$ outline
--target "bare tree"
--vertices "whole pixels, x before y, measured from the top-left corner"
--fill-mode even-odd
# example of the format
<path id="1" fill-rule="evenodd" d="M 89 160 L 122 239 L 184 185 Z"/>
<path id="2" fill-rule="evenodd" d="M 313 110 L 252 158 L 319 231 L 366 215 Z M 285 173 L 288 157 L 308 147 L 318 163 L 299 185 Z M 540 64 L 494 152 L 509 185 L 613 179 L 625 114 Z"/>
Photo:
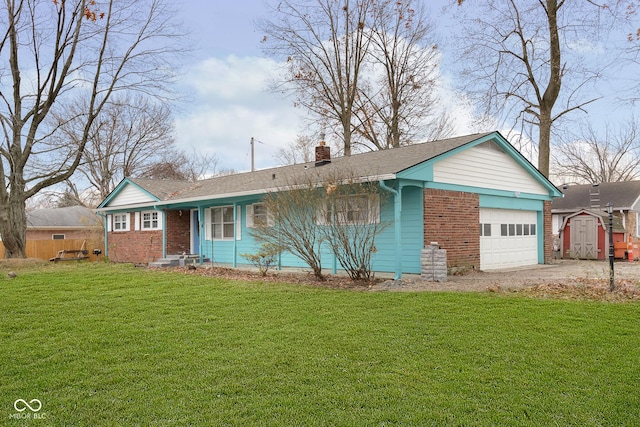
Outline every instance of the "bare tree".
<path id="1" fill-rule="evenodd" d="M 371 2 L 360 0 L 320 0 L 306 1 L 282 0 L 272 10 L 274 19 L 262 21 L 259 25 L 265 34 L 264 41 L 265 52 L 275 58 L 286 62 L 286 71 L 279 88 L 295 92 L 295 103 L 311 112 L 321 122 L 332 121 L 339 124 L 345 155 L 351 156 L 353 115 L 355 102 L 358 95 L 360 73 L 366 57 L 369 41 L 366 29 Z"/>
<path id="2" fill-rule="evenodd" d="M 459 32 L 465 36 L 458 38 L 464 46 L 460 60 L 464 68 L 463 79 L 466 83 L 465 88 L 475 93 L 488 111 L 502 112 L 522 126 L 521 132 L 529 131 L 528 124 L 538 137 L 529 134 L 530 138 L 538 140 L 538 168 L 545 176 L 549 175 L 551 136 L 554 123 L 570 112 L 581 109 L 596 99 L 585 88 L 601 75 L 599 69 L 583 67 L 579 51 L 569 49 L 599 35 L 601 8 L 592 1 L 541 0 L 537 1 L 519 0 L 488 0 L 472 11 L 473 15 L 463 20 L 463 26 Z M 458 0 L 459 4 L 471 2 Z"/>
<path id="3" fill-rule="evenodd" d="M 326 214 L 324 226 L 320 229 L 323 235 L 343 269 L 347 272 L 353 281 L 373 279 L 372 264 L 372 258 L 377 251 L 376 238 L 390 223 L 380 220 L 380 207 L 384 202 L 386 194 L 381 192 L 378 185 L 359 182 L 354 179 L 339 179 L 339 184 L 328 184 L 326 188 L 325 209 Z"/>
<path id="4" fill-rule="evenodd" d="M 104 200 L 120 181 L 125 177 L 135 176 L 162 160 L 164 153 L 173 146 L 173 124 L 170 111 L 167 107 L 142 96 L 113 97 L 111 102 L 105 104 L 102 110 L 92 123 L 84 150 L 82 161 L 78 166 L 76 173 L 81 175 L 89 184 L 95 200 Z M 69 145 L 78 146 L 84 136 L 84 123 L 78 121 L 59 119 L 63 124 L 60 132 L 52 137 L 59 146 Z M 75 106 L 64 112 L 67 116 L 78 117 L 88 107 L 83 103 Z"/>
<path id="5" fill-rule="evenodd" d="M 315 277 L 319 280 L 324 280 L 321 258 L 322 234 L 318 232 L 319 213 L 321 213 L 324 199 L 323 193 L 318 187 L 315 181 L 308 177 L 302 181 L 294 180 L 277 191 L 267 194 L 263 200 L 264 209 L 268 214 L 268 220 L 254 221 L 254 228 L 251 234 L 261 245 L 277 249 L 278 252 L 286 251 L 298 257 L 311 268 Z"/>
<path id="6" fill-rule="evenodd" d="M 1 21 L 5 24 L 0 37 L 0 121 L 4 135 L 0 148 L 0 234 L 6 249 L 5 257 L 24 257 L 26 224 L 25 201 L 44 189 L 69 179 L 81 162 L 96 119 L 115 94 L 122 91 L 136 91 L 163 96 L 173 77 L 170 59 L 181 50 L 177 49 L 178 33 L 171 21 L 173 15 L 162 0 L 126 0 L 101 2 L 98 7 L 94 1 L 74 0 L 46 2 L 35 0 L 8 0 L 0 6 Z M 60 145 L 54 136 L 72 121 L 77 123 L 73 127 L 80 130 L 78 140 Z M 75 105 L 85 105 L 86 109 L 72 116 L 61 114 Z"/>
<path id="7" fill-rule="evenodd" d="M 436 82 L 439 77 L 440 53 L 433 39 L 432 26 L 427 16 L 424 3 L 416 1 L 380 0 L 377 5 L 370 31 L 371 43 L 368 51 L 371 76 L 361 86 L 354 113 L 357 119 L 356 131 L 372 148 L 380 150 L 427 140 L 437 140 L 451 135 L 453 127 L 435 93 Z"/>
<path id="8" fill-rule="evenodd" d="M 558 146 L 553 157 L 554 173 L 563 182 L 596 183 L 626 181 L 637 179 L 640 175 L 640 126 L 637 121 L 632 120 L 618 130 L 612 130 L 608 126 L 600 133 L 590 125 L 586 125 L 582 133 L 571 140 Z"/>
<path id="9" fill-rule="evenodd" d="M 350 171 L 329 170 L 315 173 L 310 172 L 293 178 L 276 192 L 270 193 L 263 199 L 262 220 L 253 220 L 254 227 L 251 235 L 265 248 L 276 248 L 280 251 L 287 251 L 299 257 L 312 269 L 317 279 L 323 280 L 321 257 L 323 245 L 331 249 L 342 267 L 353 280 L 369 280 L 372 276 L 371 260 L 376 252 L 375 239 L 388 223 L 380 220 L 380 207 L 385 198 L 377 184 L 360 182 Z"/>
<path id="10" fill-rule="evenodd" d="M 171 149 L 163 153 L 162 159 L 150 165 L 145 169 L 136 175 L 148 178 L 185 180 L 193 182 L 211 175 L 217 175 L 224 174 L 224 172 L 217 172 L 218 159 L 216 155 L 211 153 L 206 154 L 200 153 L 193 149 L 189 155 L 187 152 L 175 149 Z"/>
<path id="11" fill-rule="evenodd" d="M 306 135 L 299 134 L 292 143 L 285 147 L 279 149 L 274 156 L 274 158 L 279 164 L 288 165 L 311 162 L 314 158 L 314 148 L 317 143 L 318 142 L 311 137 Z"/>

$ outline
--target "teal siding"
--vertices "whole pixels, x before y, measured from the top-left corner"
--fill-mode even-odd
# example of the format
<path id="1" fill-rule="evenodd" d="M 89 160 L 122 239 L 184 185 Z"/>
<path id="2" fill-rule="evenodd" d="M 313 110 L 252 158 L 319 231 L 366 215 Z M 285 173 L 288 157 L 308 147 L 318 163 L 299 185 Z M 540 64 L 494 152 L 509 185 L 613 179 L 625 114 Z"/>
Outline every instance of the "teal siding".
<path id="1" fill-rule="evenodd" d="M 374 271 L 391 272 L 395 271 L 395 242 L 394 227 L 393 223 L 394 219 L 394 200 L 393 195 L 383 197 L 380 212 L 380 217 L 381 223 L 387 224 L 386 228 L 376 237 L 375 244 L 377 251 L 372 258 L 372 268 Z"/>
<path id="2" fill-rule="evenodd" d="M 421 251 L 424 245 L 424 234 L 423 193 L 422 188 L 412 187 L 404 187 L 402 195 L 402 256 L 403 272 L 407 273 L 418 274 L 421 272 L 421 265 L 420 261 Z"/>
<path id="3" fill-rule="evenodd" d="M 403 273 L 420 273 L 420 253 L 423 243 L 422 189 L 417 187 L 405 187 L 402 191 L 402 243 Z M 236 205 L 242 210 L 241 233 L 241 240 L 212 241 L 204 239 L 203 233 L 202 250 L 203 256 L 209 258 L 215 264 L 234 264 L 234 251 L 235 253 L 235 263 L 240 265 L 249 263 L 242 255 L 256 253 L 259 249 L 259 244 L 251 234 L 252 229 L 246 227 L 246 205 L 260 201 L 256 199 Z M 382 222 L 389 224 L 376 239 L 377 252 L 372 256 L 372 266 L 374 271 L 385 272 L 395 272 L 396 246 L 394 236 L 394 201 L 393 194 L 383 198 L 383 205 L 380 213 Z M 321 254 L 322 269 L 342 271 L 328 245 L 323 245 Z M 309 268 L 304 261 L 291 253 L 286 252 L 281 254 L 280 261 L 282 267 Z M 230 204 L 233 202 L 226 202 L 221 204 Z"/>
<path id="4" fill-rule="evenodd" d="M 424 230 L 423 225 L 423 195 L 422 188 L 411 186 L 402 188 L 401 236 L 402 266 L 403 273 L 419 274 L 421 270 L 420 265 L 420 256 L 423 245 Z M 381 210 L 381 220 L 390 224 L 376 239 L 377 252 L 373 258 L 373 270 L 381 272 L 395 272 L 396 264 L 396 249 L 394 223 L 394 197 L 390 194 Z"/>

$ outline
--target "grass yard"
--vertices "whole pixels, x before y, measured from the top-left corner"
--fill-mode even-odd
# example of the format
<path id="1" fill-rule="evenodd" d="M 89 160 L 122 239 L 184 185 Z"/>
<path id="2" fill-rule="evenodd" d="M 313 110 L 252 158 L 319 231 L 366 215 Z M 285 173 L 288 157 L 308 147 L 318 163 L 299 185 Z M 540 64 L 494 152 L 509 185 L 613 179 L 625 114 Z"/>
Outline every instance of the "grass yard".
<path id="1" fill-rule="evenodd" d="M 15 426 L 283 425 L 314 426 L 489 426 L 640 426 L 640 304 L 544 300 L 504 294 L 355 292 L 297 285 L 248 283 L 98 263 L 73 264 L 21 269 L 15 279 L 7 278 L 6 269 L 0 272 L 0 425 Z M 41 410 L 33 412 L 20 403 L 16 400 L 40 400 Z"/>

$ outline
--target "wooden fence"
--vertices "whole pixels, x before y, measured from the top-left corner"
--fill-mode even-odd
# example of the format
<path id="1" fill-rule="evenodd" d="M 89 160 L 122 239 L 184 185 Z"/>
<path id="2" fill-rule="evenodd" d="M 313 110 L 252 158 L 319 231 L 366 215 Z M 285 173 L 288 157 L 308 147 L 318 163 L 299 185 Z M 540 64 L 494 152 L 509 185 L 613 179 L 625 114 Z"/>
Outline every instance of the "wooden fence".
<path id="1" fill-rule="evenodd" d="M 84 248 L 88 251 L 89 261 L 95 261 L 104 257 L 104 249 L 102 242 L 93 242 L 89 240 L 77 239 L 69 239 L 67 240 L 28 240 L 26 243 L 26 256 L 29 258 L 37 258 L 45 260 L 49 260 L 57 255 L 58 251 L 63 250 L 77 250 L 82 248 L 83 242 L 86 242 Z M 0 258 L 4 258 L 5 249 L 3 244 L 0 241 Z M 98 258 L 92 253 L 95 248 L 102 250 L 103 252 Z"/>

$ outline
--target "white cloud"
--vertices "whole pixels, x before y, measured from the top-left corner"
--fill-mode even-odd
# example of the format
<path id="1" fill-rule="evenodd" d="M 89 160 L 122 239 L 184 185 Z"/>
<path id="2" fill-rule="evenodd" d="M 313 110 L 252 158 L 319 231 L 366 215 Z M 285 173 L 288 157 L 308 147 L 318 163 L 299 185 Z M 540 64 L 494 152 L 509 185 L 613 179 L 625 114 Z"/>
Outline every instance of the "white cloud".
<path id="1" fill-rule="evenodd" d="M 255 167 L 260 168 L 274 166 L 273 154 L 280 148 L 291 143 L 300 129 L 300 112 L 293 107 L 290 100 L 284 99 L 282 95 L 268 91 L 269 82 L 278 65 L 273 60 L 257 57 L 238 57 L 233 55 L 222 59 L 210 58 L 193 66 L 184 79 L 185 84 L 193 95 L 190 103 L 183 112 L 176 116 L 176 137 L 178 145 L 183 148 L 193 148 L 202 153 L 215 153 L 219 159 L 219 168 L 241 171 L 249 170 L 251 165 L 250 152 L 250 142 L 251 136 L 262 143 L 255 145 Z"/>

